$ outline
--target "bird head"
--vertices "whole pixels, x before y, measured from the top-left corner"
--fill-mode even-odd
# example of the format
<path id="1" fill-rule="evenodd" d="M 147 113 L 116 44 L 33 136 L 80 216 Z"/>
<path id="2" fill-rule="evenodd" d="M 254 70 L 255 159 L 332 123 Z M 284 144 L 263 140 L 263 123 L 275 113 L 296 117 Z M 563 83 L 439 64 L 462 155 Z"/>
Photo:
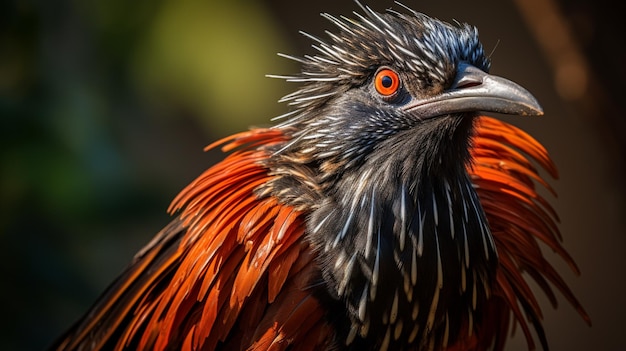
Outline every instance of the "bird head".
<path id="1" fill-rule="evenodd" d="M 443 22 L 407 8 L 408 14 L 390 10 L 381 14 L 361 5 L 365 16 L 355 12 L 357 19 L 321 14 L 337 27 L 337 32 L 327 32 L 329 39 L 325 40 L 303 33 L 314 41 L 315 54 L 302 57 L 285 56 L 302 63 L 302 72 L 294 76 L 274 76 L 302 84 L 301 88 L 281 99 L 294 107 L 280 127 L 292 131 L 293 142 L 282 150 L 297 155 L 297 160 L 318 166 L 319 182 L 331 184 L 348 172 L 358 170 L 367 159 L 378 159 L 382 161 L 391 157 L 406 160 L 405 173 L 428 172 L 435 176 L 442 171 L 463 168 L 468 159 L 467 149 L 473 118 L 480 111 L 525 115 L 539 115 L 543 112 L 534 97 L 522 87 L 506 79 L 488 74 L 490 63 L 479 40 L 477 28 L 466 24 Z M 455 160 L 450 164 L 439 160 Z"/>

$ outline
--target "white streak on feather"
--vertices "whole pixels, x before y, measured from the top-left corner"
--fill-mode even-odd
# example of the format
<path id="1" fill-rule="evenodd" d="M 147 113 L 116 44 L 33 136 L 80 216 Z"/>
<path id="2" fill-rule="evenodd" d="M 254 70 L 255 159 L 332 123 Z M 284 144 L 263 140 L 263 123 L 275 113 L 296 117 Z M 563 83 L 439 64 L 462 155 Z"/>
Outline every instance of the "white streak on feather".
<path id="1" fill-rule="evenodd" d="M 366 236 L 365 250 L 364 255 L 366 259 L 368 259 L 371 251 L 371 246 L 373 238 L 374 231 L 375 215 L 375 190 L 372 191 L 370 206 L 370 214 L 368 220 L 368 224 Z"/>
<path id="2" fill-rule="evenodd" d="M 322 13 L 321 16 L 325 18 L 331 22 L 344 31 L 350 33 L 351 35 L 355 35 L 355 34 L 349 26 L 347 26 L 345 22 L 338 18 L 330 14 L 326 13 Z"/>
<path id="3" fill-rule="evenodd" d="M 411 317 L 414 322 L 417 318 L 419 313 L 419 304 L 417 300 L 413 305 L 412 311 L 411 313 Z"/>
<path id="4" fill-rule="evenodd" d="M 334 210 L 332 210 L 314 227 L 313 232 L 315 233 L 319 231 L 324 224 L 331 216 L 334 212 Z"/>
<path id="5" fill-rule="evenodd" d="M 417 248 L 416 248 L 418 257 L 421 257 L 423 252 L 423 232 L 425 220 L 425 212 L 423 216 L 421 210 L 421 209 L 419 199 L 417 204 L 418 206 L 419 222 L 418 237 Z"/>
<path id="6" fill-rule="evenodd" d="M 345 344 L 347 346 L 351 344 L 354 340 L 356 336 L 358 327 L 358 325 L 354 323 L 352 323 L 351 328 L 346 339 Z"/>
<path id="7" fill-rule="evenodd" d="M 441 259 L 438 236 L 435 234 L 435 239 L 437 254 L 437 282 L 431 304 L 428 317 L 426 323 L 426 330 L 432 330 L 434 324 L 434 320 L 438 304 L 440 292 L 443 286 L 442 264 Z"/>
<path id="8" fill-rule="evenodd" d="M 444 180 L 445 190 L 446 188 L 446 194 L 448 209 L 449 217 L 449 221 L 451 236 L 454 240 L 455 234 L 455 228 L 453 216 L 453 210 L 451 196 L 451 188 L 447 180 Z"/>
<path id="9" fill-rule="evenodd" d="M 369 285 L 366 284 L 364 289 L 363 290 L 359 301 L 358 314 L 359 320 L 364 321 L 365 319 L 367 308 L 367 303 L 368 289 Z"/>
<path id="10" fill-rule="evenodd" d="M 394 332 L 394 340 L 398 341 L 400 337 L 403 329 L 403 320 L 401 319 L 397 321 L 396 326 Z"/>
<path id="11" fill-rule="evenodd" d="M 356 259 L 356 253 L 354 253 L 345 268 L 343 277 L 342 278 L 339 284 L 337 292 L 339 296 L 342 296 L 349 281 L 351 277 L 353 267 L 355 263 Z"/>

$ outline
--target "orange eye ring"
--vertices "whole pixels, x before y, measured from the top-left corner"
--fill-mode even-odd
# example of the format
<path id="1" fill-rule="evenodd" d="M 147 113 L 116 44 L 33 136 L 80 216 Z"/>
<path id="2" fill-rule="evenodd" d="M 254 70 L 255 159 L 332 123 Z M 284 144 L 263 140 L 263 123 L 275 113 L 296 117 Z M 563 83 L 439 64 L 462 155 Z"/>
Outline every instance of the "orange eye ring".
<path id="1" fill-rule="evenodd" d="M 389 97 L 393 95 L 398 91 L 400 84 L 400 79 L 397 73 L 390 69 L 381 69 L 375 76 L 374 84 L 377 92 L 385 97 Z"/>

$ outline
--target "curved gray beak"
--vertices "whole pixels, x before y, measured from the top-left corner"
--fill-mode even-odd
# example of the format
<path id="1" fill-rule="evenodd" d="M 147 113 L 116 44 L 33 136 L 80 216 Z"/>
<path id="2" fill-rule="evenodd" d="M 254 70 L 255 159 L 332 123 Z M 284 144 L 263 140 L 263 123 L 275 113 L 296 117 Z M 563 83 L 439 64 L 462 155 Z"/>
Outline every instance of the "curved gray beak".
<path id="1" fill-rule="evenodd" d="M 463 62 L 458 65 L 456 78 L 452 86 L 442 94 L 424 99 L 413 99 L 406 105 L 402 107 L 403 110 L 424 118 L 428 118 L 452 113 L 480 111 L 527 116 L 535 116 L 542 115 L 543 111 L 539 104 L 532 94 L 518 84 L 498 76 L 490 75 L 472 65 Z"/>

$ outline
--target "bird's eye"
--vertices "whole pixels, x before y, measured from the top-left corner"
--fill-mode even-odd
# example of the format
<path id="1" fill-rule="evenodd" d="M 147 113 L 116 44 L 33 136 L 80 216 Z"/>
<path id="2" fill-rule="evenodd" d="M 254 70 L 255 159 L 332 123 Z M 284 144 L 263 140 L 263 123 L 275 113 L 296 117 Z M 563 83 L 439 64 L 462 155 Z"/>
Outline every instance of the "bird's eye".
<path id="1" fill-rule="evenodd" d="M 396 94 L 400 86 L 400 79 L 397 73 L 390 69 L 382 69 L 378 71 L 375 77 L 374 84 L 377 92 L 383 96 L 389 98 Z"/>

